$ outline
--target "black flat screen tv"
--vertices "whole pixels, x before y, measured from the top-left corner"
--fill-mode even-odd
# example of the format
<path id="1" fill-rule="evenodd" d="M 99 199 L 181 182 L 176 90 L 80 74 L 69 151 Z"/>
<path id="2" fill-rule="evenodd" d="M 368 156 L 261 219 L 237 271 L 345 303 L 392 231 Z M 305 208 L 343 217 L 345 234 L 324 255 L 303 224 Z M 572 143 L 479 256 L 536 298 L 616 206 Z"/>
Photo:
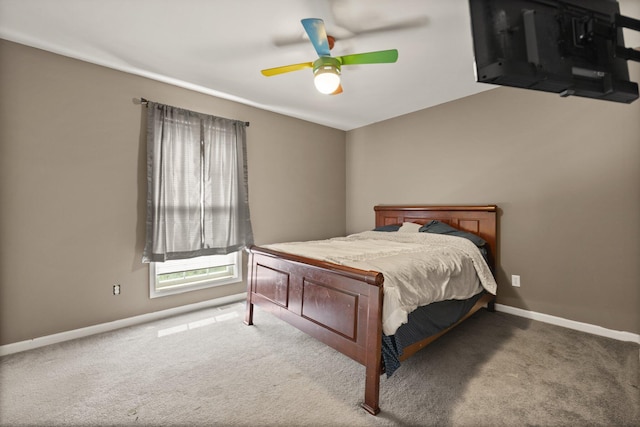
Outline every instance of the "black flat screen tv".
<path id="1" fill-rule="evenodd" d="M 625 50 L 633 55 L 640 53 L 624 47 L 618 2 L 613 0 L 469 0 L 477 82 L 494 84 L 556 93 L 565 96 L 571 95 L 626 103 L 630 103 L 638 98 L 638 84 L 630 81 L 627 60 L 623 55 Z M 623 25 L 632 29 L 640 21 L 622 16 L 633 25 Z"/>

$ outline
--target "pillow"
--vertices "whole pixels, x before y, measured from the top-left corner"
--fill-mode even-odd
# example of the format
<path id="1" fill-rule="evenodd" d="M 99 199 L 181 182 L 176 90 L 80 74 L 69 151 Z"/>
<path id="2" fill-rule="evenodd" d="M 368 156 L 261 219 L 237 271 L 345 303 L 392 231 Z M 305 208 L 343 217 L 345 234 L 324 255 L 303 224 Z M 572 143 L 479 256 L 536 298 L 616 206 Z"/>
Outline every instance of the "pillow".
<path id="1" fill-rule="evenodd" d="M 395 232 L 399 230 L 401 226 L 400 224 L 389 224 L 391 225 L 386 225 L 377 227 L 372 231 L 389 232 Z"/>
<path id="2" fill-rule="evenodd" d="M 419 232 L 422 226 L 420 224 L 409 222 L 404 222 L 400 228 L 399 227 L 398 232 L 407 233 L 414 233 Z"/>
<path id="3" fill-rule="evenodd" d="M 419 231 L 422 232 L 451 235 L 466 238 L 474 243 L 478 247 L 482 247 L 486 245 L 486 241 L 480 237 L 472 233 L 460 230 L 457 229 L 445 223 L 435 220 L 433 220 L 428 223 L 422 226 Z"/>

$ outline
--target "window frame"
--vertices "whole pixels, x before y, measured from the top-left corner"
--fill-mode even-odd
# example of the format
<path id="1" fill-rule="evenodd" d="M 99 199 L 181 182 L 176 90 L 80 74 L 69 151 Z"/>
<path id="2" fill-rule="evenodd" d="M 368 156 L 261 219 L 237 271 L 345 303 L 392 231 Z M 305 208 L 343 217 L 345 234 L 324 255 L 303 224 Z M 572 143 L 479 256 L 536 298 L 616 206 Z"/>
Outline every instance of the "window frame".
<path id="1" fill-rule="evenodd" d="M 242 280 L 242 251 L 237 251 L 226 255 L 221 255 L 203 256 L 189 259 L 173 260 L 162 262 L 149 262 L 149 295 L 150 299 L 178 294 L 241 282 Z M 202 280 L 184 283 L 158 289 L 157 284 L 157 276 L 160 274 L 188 271 L 205 268 L 224 266 L 225 265 L 233 266 L 234 271 L 232 275 Z"/>

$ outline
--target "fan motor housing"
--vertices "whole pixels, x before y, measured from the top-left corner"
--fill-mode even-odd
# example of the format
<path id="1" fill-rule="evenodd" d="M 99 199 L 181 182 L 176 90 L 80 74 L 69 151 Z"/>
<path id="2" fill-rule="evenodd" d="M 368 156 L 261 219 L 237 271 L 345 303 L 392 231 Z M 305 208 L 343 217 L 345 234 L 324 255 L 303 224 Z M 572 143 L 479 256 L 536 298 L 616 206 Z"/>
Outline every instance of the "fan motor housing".
<path id="1" fill-rule="evenodd" d="M 341 74 L 341 65 L 340 61 L 336 58 L 327 56 L 320 56 L 317 60 L 313 62 L 313 72 L 315 76 L 318 72 L 331 71 L 339 75 Z"/>

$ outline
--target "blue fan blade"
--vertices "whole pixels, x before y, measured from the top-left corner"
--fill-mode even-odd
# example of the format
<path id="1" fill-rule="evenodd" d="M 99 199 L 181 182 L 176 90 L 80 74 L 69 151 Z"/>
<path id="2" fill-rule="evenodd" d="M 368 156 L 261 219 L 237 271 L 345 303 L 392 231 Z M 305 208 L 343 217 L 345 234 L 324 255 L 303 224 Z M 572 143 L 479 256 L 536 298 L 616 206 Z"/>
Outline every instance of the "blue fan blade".
<path id="1" fill-rule="evenodd" d="M 312 18 L 300 20 L 311 41 L 319 57 L 320 56 L 331 56 L 325 27 L 322 19 Z"/>

